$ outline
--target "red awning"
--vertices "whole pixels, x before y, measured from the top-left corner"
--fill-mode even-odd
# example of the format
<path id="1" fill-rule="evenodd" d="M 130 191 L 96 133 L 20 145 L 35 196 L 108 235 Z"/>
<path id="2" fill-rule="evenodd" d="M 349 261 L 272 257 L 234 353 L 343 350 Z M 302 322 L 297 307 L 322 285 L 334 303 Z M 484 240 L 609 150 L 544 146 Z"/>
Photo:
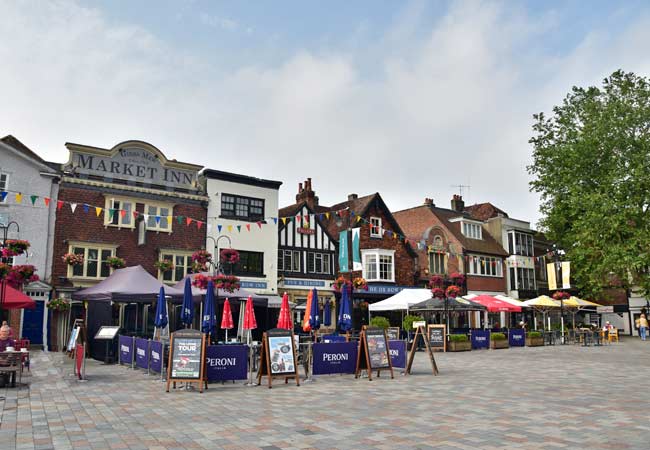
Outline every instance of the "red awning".
<path id="1" fill-rule="evenodd" d="M 36 307 L 35 301 L 25 294 L 24 293 L 13 288 L 6 283 L 4 283 L 0 288 L 4 289 L 4 293 L 0 293 L 0 301 L 2 302 L 0 306 L 3 309 L 19 309 L 23 308 L 32 309 Z"/>
<path id="2" fill-rule="evenodd" d="M 489 312 L 521 312 L 522 308 L 518 306 L 502 301 L 494 297 L 487 295 L 481 295 L 471 298 L 471 301 L 478 303 L 486 307 Z"/>

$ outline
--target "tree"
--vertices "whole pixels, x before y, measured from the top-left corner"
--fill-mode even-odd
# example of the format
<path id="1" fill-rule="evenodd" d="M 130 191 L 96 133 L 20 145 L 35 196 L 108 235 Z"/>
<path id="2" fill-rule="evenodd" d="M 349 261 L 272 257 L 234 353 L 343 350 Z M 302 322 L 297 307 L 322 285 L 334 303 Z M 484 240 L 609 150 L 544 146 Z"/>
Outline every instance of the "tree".
<path id="1" fill-rule="evenodd" d="M 542 230 L 567 253 L 565 259 L 571 261 L 572 276 L 578 288 L 586 295 L 597 295 L 612 280 L 617 280 L 625 289 L 635 284 L 650 294 L 650 215 L 648 210 L 650 203 L 650 80 L 631 73 L 617 71 L 603 81 L 602 87 L 573 88 L 560 106 L 554 107 L 552 116 L 548 118 L 542 113 L 534 115 L 533 164 L 528 167 L 529 173 L 534 176 L 530 189 L 541 194 Z"/>

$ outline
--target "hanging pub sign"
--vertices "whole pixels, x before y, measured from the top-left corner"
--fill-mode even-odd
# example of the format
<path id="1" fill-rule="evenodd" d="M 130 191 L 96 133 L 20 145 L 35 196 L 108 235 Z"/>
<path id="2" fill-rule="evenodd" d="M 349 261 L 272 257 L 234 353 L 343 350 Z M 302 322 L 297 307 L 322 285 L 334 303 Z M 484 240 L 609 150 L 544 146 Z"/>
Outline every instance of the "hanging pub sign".
<path id="1" fill-rule="evenodd" d="M 296 386 L 300 385 L 299 377 L 296 363 L 297 359 L 296 354 L 296 350 L 293 331 L 277 328 L 269 330 L 263 334 L 262 344 L 259 369 L 257 377 L 258 384 L 261 384 L 262 377 L 266 376 L 268 380 L 268 387 L 272 389 L 272 379 L 275 377 L 284 377 L 286 384 L 290 378 L 295 378 Z"/>
<path id="2" fill-rule="evenodd" d="M 400 331 L 400 327 L 389 327 L 386 329 L 386 333 L 389 341 L 392 340 L 399 340 Z"/>
<path id="3" fill-rule="evenodd" d="M 372 379 L 372 371 L 377 369 L 377 377 L 379 377 L 382 369 L 389 369 L 392 379 L 394 376 L 386 332 L 383 328 L 367 327 L 365 325 L 360 334 L 359 347 L 357 354 L 357 362 L 355 374 L 355 378 L 358 378 L 362 370 L 366 370 L 370 382 Z"/>
<path id="4" fill-rule="evenodd" d="M 415 333 L 412 344 L 411 349 L 409 353 L 405 372 L 410 375 L 415 354 L 417 350 L 419 343 L 419 338 L 424 342 L 424 346 L 429 357 L 432 369 L 433 375 L 438 375 L 439 372 L 432 348 L 430 344 L 431 336 L 426 334 L 424 326 L 418 326 Z M 444 335 L 444 328 L 443 333 Z"/>
<path id="5" fill-rule="evenodd" d="M 446 325 L 442 324 L 429 324 L 428 327 L 428 337 L 429 345 L 432 351 L 446 351 Z"/>
<path id="6" fill-rule="evenodd" d="M 167 386 L 166 391 L 169 393 L 170 383 L 174 382 L 174 389 L 176 386 L 176 382 L 198 383 L 200 392 L 203 392 L 203 386 L 205 363 L 205 335 L 198 330 L 186 329 L 172 333 L 170 341 L 170 348 L 167 372 Z"/>

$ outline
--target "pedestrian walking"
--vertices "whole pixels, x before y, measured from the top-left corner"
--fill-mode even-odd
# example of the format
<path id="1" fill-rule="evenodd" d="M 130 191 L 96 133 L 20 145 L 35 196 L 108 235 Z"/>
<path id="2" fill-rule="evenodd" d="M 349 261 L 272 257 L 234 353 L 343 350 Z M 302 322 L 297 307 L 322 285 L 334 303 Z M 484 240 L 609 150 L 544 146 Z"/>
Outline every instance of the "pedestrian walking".
<path id="1" fill-rule="evenodd" d="M 648 327 L 648 321 L 645 315 L 646 314 L 641 314 L 637 320 L 638 323 L 639 333 L 641 340 L 645 341 Z"/>

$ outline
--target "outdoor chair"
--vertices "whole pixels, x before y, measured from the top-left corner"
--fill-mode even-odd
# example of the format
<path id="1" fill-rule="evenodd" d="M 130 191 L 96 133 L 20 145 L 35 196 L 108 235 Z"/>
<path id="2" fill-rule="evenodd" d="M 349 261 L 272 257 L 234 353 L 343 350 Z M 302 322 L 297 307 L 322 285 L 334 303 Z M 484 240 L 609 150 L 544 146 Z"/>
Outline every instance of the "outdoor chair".
<path id="1" fill-rule="evenodd" d="M 23 338 L 21 339 L 17 339 L 15 345 L 17 350 L 18 349 L 19 350 L 24 348 L 28 350 L 30 349 L 30 340 L 28 339 Z M 22 362 L 23 367 L 27 368 L 28 372 L 30 372 L 30 362 L 29 355 L 23 355 Z"/>
<path id="2" fill-rule="evenodd" d="M 2 352 L 0 355 L 0 374 L 9 374 L 11 381 L 11 387 L 16 387 L 16 378 L 20 379 L 19 380 L 19 385 L 22 381 L 22 366 L 21 357 L 22 355 L 18 352 Z"/>
<path id="3" fill-rule="evenodd" d="M 575 344 L 576 342 L 576 334 L 575 330 L 569 330 L 566 334 L 566 343 L 569 344 Z"/>
<path id="4" fill-rule="evenodd" d="M 610 331 L 609 329 L 609 334 L 608 339 L 609 343 L 613 342 L 614 340 L 618 343 L 619 342 L 618 331 L 617 329 L 611 329 Z"/>

